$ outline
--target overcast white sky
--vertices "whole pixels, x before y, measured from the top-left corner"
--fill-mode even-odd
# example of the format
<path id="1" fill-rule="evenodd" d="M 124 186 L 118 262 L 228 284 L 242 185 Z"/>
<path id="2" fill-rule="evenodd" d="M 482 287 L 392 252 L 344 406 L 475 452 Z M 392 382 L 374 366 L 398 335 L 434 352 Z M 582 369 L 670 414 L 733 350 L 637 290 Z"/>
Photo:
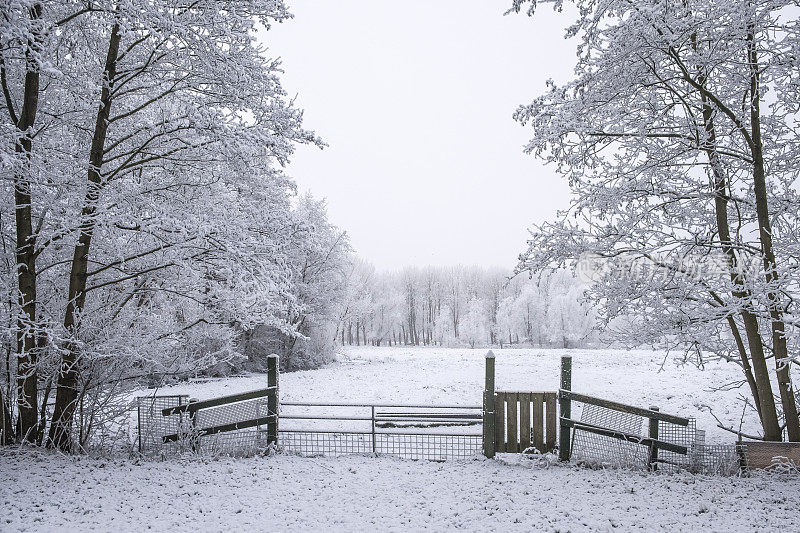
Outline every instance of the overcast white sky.
<path id="1" fill-rule="evenodd" d="M 570 17 L 542 6 L 534 19 L 521 14 L 502 16 L 512 0 L 289 0 L 294 19 L 262 34 L 271 56 L 283 59 L 285 87 L 305 111 L 305 124 L 324 138 L 330 146 L 323 150 L 301 146 L 288 170 L 302 189 L 327 198 L 330 220 L 348 231 L 357 253 L 380 269 L 395 269 L 405 266 L 473 264 L 511 268 L 524 248 L 530 224 L 551 217 L 569 201 L 566 184 L 549 168 L 521 151 L 531 132 L 511 120 L 514 109 L 544 91 L 545 79 L 567 80 L 575 61 L 575 43 L 562 38 Z"/>

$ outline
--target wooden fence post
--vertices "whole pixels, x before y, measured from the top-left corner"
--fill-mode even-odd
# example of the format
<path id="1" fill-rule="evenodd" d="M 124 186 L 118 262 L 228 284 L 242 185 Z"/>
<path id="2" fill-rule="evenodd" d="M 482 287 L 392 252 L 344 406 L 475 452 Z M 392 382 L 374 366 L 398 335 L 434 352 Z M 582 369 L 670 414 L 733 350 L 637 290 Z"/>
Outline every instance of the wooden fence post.
<path id="1" fill-rule="evenodd" d="M 198 410 L 194 408 L 194 405 L 200 401 L 196 398 L 190 398 L 188 402 L 187 414 L 188 414 L 190 428 L 189 429 L 189 436 L 191 449 L 194 453 L 199 449 L 200 437 L 198 428 L 197 417 Z"/>
<path id="2" fill-rule="evenodd" d="M 657 470 L 658 451 L 658 447 L 653 443 L 650 448 L 649 461 L 649 469 L 653 471 Z M 649 420 L 649 437 L 654 440 L 659 440 L 659 420 L 651 418 Z M 649 410 L 655 411 L 659 411 L 659 407 L 651 406 Z"/>
<path id="3" fill-rule="evenodd" d="M 277 446 L 278 441 L 279 403 L 279 356 L 276 354 L 272 354 L 267 357 L 267 362 L 268 370 L 267 375 L 268 387 L 273 388 L 267 396 L 267 401 L 269 420 L 267 424 L 267 445 L 273 445 Z"/>
<path id="4" fill-rule="evenodd" d="M 495 356 L 491 350 L 485 355 L 485 383 L 484 400 L 483 423 L 483 445 L 484 455 L 488 458 L 494 458 L 496 446 L 495 439 L 495 425 L 496 421 L 495 410 Z"/>
<path id="5" fill-rule="evenodd" d="M 571 455 L 570 450 L 570 425 L 563 419 L 571 419 L 571 400 L 563 398 L 559 395 L 560 416 L 559 425 L 559 461 L 569 461 Z M 567 390 L 571 390 L 572 374 L 572 356 L 562 356 L 561 361 L 560 389 Z"/>

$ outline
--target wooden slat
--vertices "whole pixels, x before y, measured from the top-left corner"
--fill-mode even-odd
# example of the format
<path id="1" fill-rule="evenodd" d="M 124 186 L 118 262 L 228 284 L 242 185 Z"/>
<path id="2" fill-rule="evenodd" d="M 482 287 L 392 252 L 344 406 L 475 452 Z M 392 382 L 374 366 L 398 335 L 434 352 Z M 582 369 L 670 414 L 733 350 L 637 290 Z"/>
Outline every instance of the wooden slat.
<path id="1" fill-rule="evenodd" d="M 531 405 L 531 393 L 518 393 L 519 403 L 519 421 L 520 443 L 520 453 L 530 447 L 531 443 L 530 409 Z"/>
<path id="2" fill-rule="evenodd" d="M 506 451 L 509 453 L 515 453 L 519 452 L 519 444 L 517 416 L 518 408 L 518 396 L 516 392 L 507 393 L 507 440 Z"/>
<path id="3" fill-rule="evenodd" d="M 689 420 L 685 418 L 667 414 L 661 412 L 620 403 L 577 393 L 567 390 L 562 389 L 558 391 L 562 398 L 587 404 L 595 405 L 609 409 L 641 416 L 682 426 L 688 426 Z"/>
<path id="4" fill-rule="evenodd" d="M 206 400 L 196 402 L 192 402 L 178 406 L 164 409 L 162 411 L 162 416 L 169 416 L 187 411 L 196 411 L 202 409 L 248 400 L 265 397 L 276 391 L 278 387 L 267 387 L 267 388 L 250 391 Z"/>
<path id="5" fill-rule="evenodd" d="M 533 411 L 533 446 L 540 451 L 544 451 L 544 419 L 543 415 L 544 393 L 532 393 Z"/>
<path id="6" fill-rule="evenodd" d="M 544 398 L 546 409 L 546 436 L 545 451 L 549 452 L 555 449 L 556 440 L 557 412 L 556 401 L 557 397 L 556 393 L 545 393 Z"/>
<path id="7" fill-rule="evenodd" d="M 505 401 L 506 397 L 504 392 L 497 392 L 495 395 L 495 450 L 499 453 L 505 452 Z"/>
<path id="8" fill-rule="evenodd" d="M 197 436 L 202 437 L 202 436 L 225 432 L 234 431 L 268 424 L 276 419 L 277 415 L 270 415 L 268 416 L 262 417 L 250 420 L 204 428 L 197 431 Z M 162 437 L 162 442 L 174 442 L 178 440 L 180 436 L 179 434 L 170 434 Z"/>

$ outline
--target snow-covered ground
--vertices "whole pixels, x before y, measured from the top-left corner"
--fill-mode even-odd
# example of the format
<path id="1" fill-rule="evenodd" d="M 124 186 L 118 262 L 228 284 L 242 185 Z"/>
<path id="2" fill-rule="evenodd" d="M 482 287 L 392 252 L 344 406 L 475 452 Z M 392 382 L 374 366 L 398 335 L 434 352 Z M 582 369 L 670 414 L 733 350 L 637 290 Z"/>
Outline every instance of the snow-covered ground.
<path id="1" fill-rule="evenodd" d="M 736 397 L 749 391 L 745 388 L 712 392 L 724 384 L 741 381 L 742 376 L 737 367 L 729 363 L 708 363 L 702 371 L 691 365 L 678 367 L 673 360 L 680 354 L 668 355 L 662 352 L 613 350 L 495 349 L 497 390 L 528 391 L 554 391 L 558 389 L 560 357 L 566 354 L 573 356 L 573 390 L 643 407 L 657 406 L 667 413 L 697 418 L 697 427 L 707 431 L 707 443 L 733 443 L 735 436 L 718 428 L 716 421 L 703 406 L 709 406 L 726 425 L 739 428 L 743 403 Z M 416 347 L 354 347 L 344 351 L 337 362 L 323 369 L 282 374 L 280 383 L 282 401 L 418 403 L 468 405 L 481 405 L 484 382 L 484 349 L 451 349 Z M 159 389 L 158 394 L 186 393 L 201 399 L 259 388 L 266 385 L 266 375 L 185 384 Z M 757 420 L 751 411 L 745 419 L 743 432 L 759 432 Z"/>
<path id="2" fill-rule="evenodd" d="M 438 463 L 382 457 L 303 458 L 284 454 L 246 459 L 175 458 L 165 461 L 69 457 L 38 451 L 0 450 L 0 531 L 64 531 L 95 529 L 105 531 L 304 531 L 312 529 L 339 531 L 445 530 L 486 531 L 655 531 L 800 531 L 800 477 L 762 474 L 747 478 L 655 474 L 558 466 L 544 468 L 521 456 L 509 455 L 500 460 L 476 459 Z M 698 426 L 709 430 L 710 440 L 732 443 L 732 435 L 715 429 L 715 421 L 699 407 L 705 403 L 730 424 L 737 425 L 741 413 L 736 391 L 709 392 L 714 387 L 739 378 L 735 366 L 711 363 L 705 370 L 677 367 L 662 353 L 640 351 L 542 350 L 497 350 L 497 388 L 501 390 L 556 390 L 561 354 L 573 354 L 573 389 L 641 406 L 657 405 L 666 412 L 698 417 Z M 479 405 L 483 387 L 485 349 L 371 348 L 348 349 L 337 363 L 320 370 L 282 374 L 281 393 L 283 401 L 334 401 Z M 158 393 L 186 393 L 202 399 L 265 386 L 266 376 L 256 376 L 190 383 L 162 389 Z M 751 419 L 744 428 L 755 430 Z"/>
<path id="3" fill-rule="evenodd" d="M 0 531 L 278 531 L 417 531 L 421 530 L 502 531 L 800 531 L 798 478 L 761 475 L 750 478 L 704 477 L 590 470 L 572 467 L 536 468 L 514 455 L 510 462 L 473 460 L 438 463 L 358 456 L 310 459 L 284 455 L 263 458 L 145 462 L 66 457 L 38 452 L 0 452 Z"/>

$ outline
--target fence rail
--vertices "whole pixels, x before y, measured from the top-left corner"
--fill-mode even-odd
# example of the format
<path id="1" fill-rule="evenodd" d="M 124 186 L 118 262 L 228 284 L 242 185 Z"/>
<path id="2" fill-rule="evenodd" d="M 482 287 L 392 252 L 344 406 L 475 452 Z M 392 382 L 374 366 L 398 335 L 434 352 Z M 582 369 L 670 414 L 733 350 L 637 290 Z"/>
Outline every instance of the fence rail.
<path id="1" fill-rule="evenodd" d="M 560 400 L 569 401 L 575 401 L 586 404 L 594 405 L 608 409 L 632 414 L 644 417 L 652 420 L 656 420 L 682 426 L 688 426 L 690 419 L 660 412 L 656 410 L 642 408 L 608 400 L 574 392 L 570 390 L 560 389 L 558 392 Z"/>
<path id="2" fill-rule="evenodd" d="M 265 388 L 201 401 L 194 400 L 189 403 L 169 408 L 162 409 L 162 416 L 169 416 L 185 412 L 190 412 L 249 400 L 267 397 L 272 393 L 277 391 L 277 385 Z"/>

